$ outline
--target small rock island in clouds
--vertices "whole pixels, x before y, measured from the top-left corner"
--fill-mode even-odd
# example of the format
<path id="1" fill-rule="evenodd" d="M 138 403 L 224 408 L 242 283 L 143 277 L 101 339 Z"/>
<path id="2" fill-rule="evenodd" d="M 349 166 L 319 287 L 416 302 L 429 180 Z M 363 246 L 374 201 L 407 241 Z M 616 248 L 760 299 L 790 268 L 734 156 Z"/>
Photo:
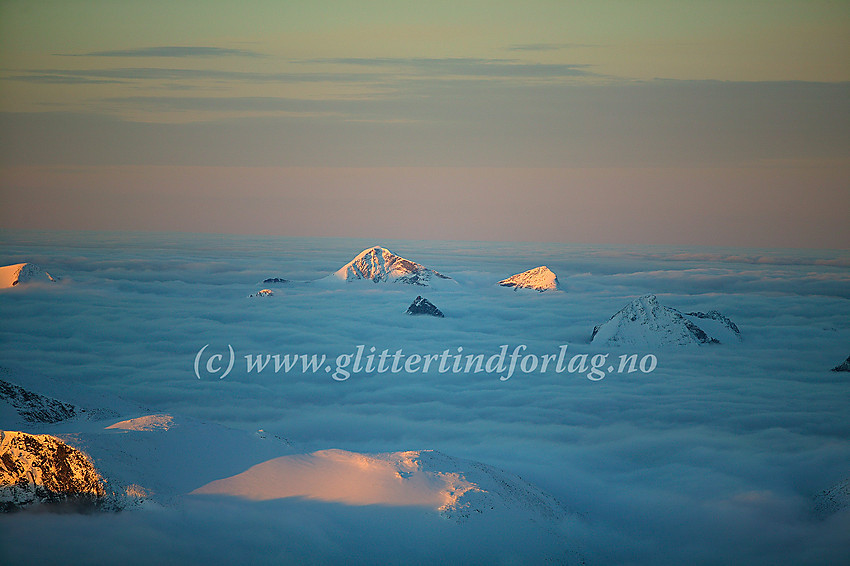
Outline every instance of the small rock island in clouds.
<path id="1" fill-rule="evenodd" d="M 412 315 L 427 315 L 442 318 L 444 317 L 443 312 L 427 299 L 418 295 L 408 308 L 405 314 Z"/>

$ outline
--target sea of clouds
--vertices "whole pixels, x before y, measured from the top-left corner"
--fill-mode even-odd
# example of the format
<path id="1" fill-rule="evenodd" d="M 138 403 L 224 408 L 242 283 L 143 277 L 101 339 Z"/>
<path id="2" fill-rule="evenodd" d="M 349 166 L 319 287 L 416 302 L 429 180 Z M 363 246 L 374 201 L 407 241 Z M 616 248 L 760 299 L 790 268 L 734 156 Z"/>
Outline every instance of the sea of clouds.
<path id="1" fill-rule="evenodd" d="M 587 519 L 575 533 L 590 564 L 830 564 L 845 559 L 850 543 L 850 514 L 815 517 L 811 497 L 850 475 L 850 385 L 847 375 L 828 371 L 850 355 L 850 255 L 846 251 L 726 249 L 512 243 L 322 239 L 175 234 L 4 231 L 0 233 L 0 265 L 32 261 L 62 280 L 0 291 L 0 364 L 111 392 L 154 408 L 249 430 L 263 429 L 291 440 L 306 451 L 334 448 L 363 452 L 431 449 L 501 467 L 539 485 Z M 334 522 L 287 522 L 266 503 L 211 511 L 198 502 L 181 514 L 155 518 L 143 513 L 91 518 L 23 515 L 4 517 L 0 546 L 33 539 L 44 528 L 65 530 L 68 540 L 84 540 L 92 528 L 103 529 L 130 558 L 151 545 L 173 550 L 172 557 L 226 560 L 285 544 L 268 533 L 268 524 L 287 532 L 309 523 L 304 541 L 329 544 L 323 551 L 302 545 L 302 560 L 322 555 L 329 563 L 345 555 L 345 536 L 358 543 L 350 528 L 332 545 Z M 612 373 L 594 382 L 581 373 L 515 373 L 508 381 L 487 373 L 359 373 L 337 382 L 327 372 L 247 372 L 244 354 L 318 354 L 332 360 L 362 345 L 392 352 L 494 354 L 504 345 L 527 345 L 527 353 L 551 354 L 567 343 L 569 354 L 654 354 L 659 362 L 653 372 Z M 685 312 L 717 309 L 737 323 L 744 337 L 741 343 L 629 353 L 589 343 L 593 329 L 634 298 L 655 292 L 662 304 Z M 432 290 L 402 285 L 318 285 L 310 282 L 326 276 L 374 244 L 454 278 L 459 284 Z M 559 276 L 562 292 L 517 292 L 494 284 L 502 278 L 544 264 Z M 208 353 L 236 352 L 234 368 L 225 378 L 194 372 L 193 362 L 203 345 Z M 418 520 L 389 527 L 399 545 L 406 535 L 425 548 L 446 533 L 421 534 Z M 445 313 L 445 319 L 406 316 L 405 309 L 417 295 L 424 295 Z M 272 297 L 251 297 L 268 277 L 287 278 Z M 486 557 L 468 550 L 489 545 L 487 532 L 453 558 Z M 392 561 L 391 545 L 373 537 L 375 557 Z M 192 547 L 212 540 L 237 542 L 193 555 Z M 358 521 L 345 509 L 335 520 L 350 525 Z"/>

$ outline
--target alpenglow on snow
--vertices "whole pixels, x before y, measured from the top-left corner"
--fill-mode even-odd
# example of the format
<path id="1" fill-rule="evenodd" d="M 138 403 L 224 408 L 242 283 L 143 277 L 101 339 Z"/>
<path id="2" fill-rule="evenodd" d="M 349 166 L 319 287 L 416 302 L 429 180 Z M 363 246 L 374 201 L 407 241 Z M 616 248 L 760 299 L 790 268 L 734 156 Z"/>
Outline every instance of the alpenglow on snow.
<path id="1" fill-rule="evenodd" d="M 33 282 L 56 282 L 58 278 L 51 275 L 35 264 L 29 263 L 22 263 L 18 264 L 10 265 L 0 267 L 0 288 L 10 288 L 24 283 Z"/>
<path id="2" fill-rule="evenodd" d="M 429 286 L 437 280 L 455 281 L 449 277 L 419 264 L 396 255 L 389 250 L 379 246 L 374 246 L 363 251 L 329 277 L 349 282 L 361 280 L 370 280 L 375 283 L 387 282 L 392 283 L 400 283 L 424 286 Z"/>
<path id="3" fill-rule="evenodd" d="M 560 285 L 555 273 L 550 270 L 547 266 L 540 266 L 512 276 L 503 280 L 499 281 L 499 285 L 507 287 L 512 287 L 516 290 L 522 288 L 533 289 L 541 292 L 560 289 Z"/>

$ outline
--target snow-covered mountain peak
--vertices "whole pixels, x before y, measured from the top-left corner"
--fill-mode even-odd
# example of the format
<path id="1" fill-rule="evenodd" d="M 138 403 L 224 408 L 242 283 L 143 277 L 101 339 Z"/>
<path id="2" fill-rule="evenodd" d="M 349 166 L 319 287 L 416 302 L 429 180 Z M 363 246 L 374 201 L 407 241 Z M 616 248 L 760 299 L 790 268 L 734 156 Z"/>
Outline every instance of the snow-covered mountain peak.
<path id="1" fill-rule="evenodd" d="M 450 278 L 415 262 L 403 258 L 380 246 L 374 246 L 364 250 L 348 263 L 334 273 L 333 277 L 348 282 L 360 280 L 370 280 L 376 283 L 383 282 L 403 283 L 423 286 L 427 286 L 435 279 L 452 280 Z"/>
<path id="2" fill-rule="evenodd" d="M 70 501 L 86 504 L 94 504 L 105 495 L 103 480 L 86 454 L 66 444 L 59 438 L 44 434 L 32 434 L 16 431 L 0 431 L 0 511 L 8 512 L 35 503 L 55 503 Z"/>
<path id="3" fill-rule="evenodd" d="M 285 456 L 266 461 L 236 475 L 214 481 L 195 490 L 195 495 L 228 495 L 253 500 L 267 500 L 293 497 L 355 505 L 409 506 L 429 508 L 450 519 L 460 522 L 483 513 L 509 514 L 532 519 L 559 520 L 569 513 L 557 500 L 519 477 L 482 463 L 452 457 L 433 450 L 418 450 L 373 454 L 365 454 L 335 449 L 310 453 Z"/>
<path id="4" fill-rule="evenodd" d="M 594 328 L 591 343 L 618 346 L 627 346 L 643 348 L 650 348 L 710 343 L 718 342 L 677 310 L 663 306 L 655 295 L 649 294 L 635 299 L 619 311 L 608 321 Z"/>
<path id="5" fill-rule="evenodd" d="M 541 292 L 549 290 L 558 290 L 560 287 L 556 274 L 550 270 L 547 266 L 540 266 L 515 275 L 498 282 L 500 286 L 513 287 L 515 291 L 520 288 L 526 288 L 536 290 Z"/>
<path id="6" fill-rule="evenodd" d="M 0 267 L 0 288 L 10 288 L 22 283 L 33 282 L 55 282 L 58 278 L 52 276 L 37 265 L 30 263 L 22 263 Z"/>

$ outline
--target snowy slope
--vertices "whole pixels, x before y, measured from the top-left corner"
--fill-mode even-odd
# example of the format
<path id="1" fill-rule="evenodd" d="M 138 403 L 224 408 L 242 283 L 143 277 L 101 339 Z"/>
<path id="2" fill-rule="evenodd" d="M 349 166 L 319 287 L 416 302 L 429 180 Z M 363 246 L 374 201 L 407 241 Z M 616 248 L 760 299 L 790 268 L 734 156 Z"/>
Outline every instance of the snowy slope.
<path id="1" fill-rule="evenodd" d="M 455 472 L 421 469 L 419 458 L 421 452 L 416 451 L 376 455 L 368 455 L 333 449 L 276 458 L 257 465 L 237 475 L 215 481 L 196 490 L 192 494 L 223 494 L 254 500 L 263 500 L 298 497 L 356 505 L 419 506 L 436 510 L 452 508 L 465 492 L 478 488 Z"/>
<path id="2" fill-rule="evenodd" d="M 540 266 L 512 276 L 498 282 L 500 286 L 512 287 L 516 290 L 522 288 L 533 289 L 541 292 L 552 290 L 558 290 L 560 287 L 556 274 L 550 270 L 547 266 Z"/>
<path id="3" fill-rule="evenodd" d="M 592 343 L 613 346 L 628 346 L 644 348 L 651 348 L 723 343 L 728 344 L 742 341 L 741 333 L 736 324 L 723 314 L 717 311 L 683 313 L 675 309 L 661 305 L 655 295 L 650 294 L 635 299 L 619 311 L 606 322 L 594 328 L 591 339 Z"/>
<path id="4" fill-rule="evenodd" d="M 114 395 L 98 391 L 86 386 L 52 378 L 43 374 L 25 369 L 0 367 L 0 428 L 45 432 L 51 432 L 63 423 L 69 423 L 117 419 L 119 415 L 150 412 L 148 408 Z"/>
<path id="5" fill-rule="evenodd" d="M 0 267 L 0 288 L 10 288 L 19 284 L 31 282 L 55 282 L 57 279 L 36 265 L 31 263 L 22 263 Z"/>
<path id="6" fill-rule="evenodd" d="M 379 246 L 375 246 L 364 250 L 352 260 L 326 279 L 334 279 L 349 282 L 368 280 L 378 284 L 383 282 L 409 284 L 423 286 L 430 286 L 435 282 L 441 280 L 454 282 L 451 278 L 419 264 L 396 255 L 387 249 Z"/>
<path id="7" fill-rule="evenodd" d="M 29 423 L 55 423 L 75 416 L 78 409 L 73 405 L 31 392 L 24 388 L 0 379 L 0 417 L 5 421 L 6 426 L 16 425 L 21 421 Z"/>
<path id="8" fill-rule="evenodd" d="M 431 450 L 421 450 L 368 454 L 335 449 L 306 453 L 299 451 L 288 441 L 261 431 L 253 433 L 171 414 L 144 412 L 123 400 L 81 390 L 77 392 L 74 405 L 36 393 L 9 382 L 7 388 L 15 392 L 14 399 L 32 398 L 38 408 L 60 402 L 62 420 L 48 419 L 25 423 L 31 432 L 45 433 L 42 469 L 61 469 L 55 454 L 63 442 L 89 467 L 75 475 L 102 483 L 113 507 L 131 507 L 144 500 L 146 505 L 179 506 L 187 495 L 226 495 L 252 501 L 292 498 L 336 503 L 354 507 L 371 506 L 421 508 L 458 523 L 486 515 L 499 522 L 521 522 L 537 525 L 547 532 L 572 515 L 559 501 L 517 476 L 479 462 L 456 458 Z M 17 448 L 9 453 L 13 461 L 28 461 Z M 93 411 L 79 408 L 95 403 L 106 404 Z M 19 493 L 14 496 L 23 503 L 33 499 Z M 129 408 L 136 414 L 115 415 Z M 15 374 L 6 370 L 4 377 L 15 379 Z M 0 422 L 0 429 L 8 427 L 9 421 Z M 18 481 L 24 472 L 19 471 L 13 480 Z"/>
<path id="9" fill-rule="evenodd" d="M 371 505 L 423 507 L 438 512 L 445 517 L 460 522 L 483 513 L 505 513 L 518 514 L 527 518 L 554 521 L 567 517 L 568 512 L 557 500 L 516 476 L 481 463 L 451 457 L 432 450 L 423 450 L 376 454 L 363 454 L 341 450 L 324 450 L 318 452 L 281 457 L 255 466 L 237 475 L 212 482 L 194 491 L 195 495 L 228 495 L 253 500 L 265 500 L 295 497 L 341 503 L 357 506 Z"/>
<path id="10" fill-rule="evenodd" d="M 233 429 L 213 423 L 199 421 L 177 415 L 158 413 L 140 415 L 118 421 L 109 420 L 78 427 L 68 441 L 89 453 L 98 468 L 116 490 L 123 491 L 135 487 L 141 488 L 151 501 L 161 504 L 174 504 L 183 495 L 213 480 L 231 475 L 264 461 L 292 452 L 290 442 L 275 436 Z"/>
<path id="11" fill-rule="evenodd" d="M 661 305 L 655 295 L 646 295 L 634 300 L 618 312 L 608 321 L 594 328 L 591 343 L 612 346 L 626 346 L 646 349 L 662 347 L 696 345 L 717 342 L 678 311 Z"/>
<path id="12" fill-rule="evenodd" d="M 0 398 L 0 429 L 53 435 L 88 454 L 107 483 L 109 491 L 120 495 L 137 491 L 148 494 L 153 501 L 166 503 L 212 480 L 239 472 L 252 465 L 293 451 L 289 442 L 276 436 L 244 431 L 179 416 L 154 412 L 138 404 L 82 386 L 54 380 L 42 375 L 2 368 L 0 375 L 4 378 L 6 395 Z"/>

